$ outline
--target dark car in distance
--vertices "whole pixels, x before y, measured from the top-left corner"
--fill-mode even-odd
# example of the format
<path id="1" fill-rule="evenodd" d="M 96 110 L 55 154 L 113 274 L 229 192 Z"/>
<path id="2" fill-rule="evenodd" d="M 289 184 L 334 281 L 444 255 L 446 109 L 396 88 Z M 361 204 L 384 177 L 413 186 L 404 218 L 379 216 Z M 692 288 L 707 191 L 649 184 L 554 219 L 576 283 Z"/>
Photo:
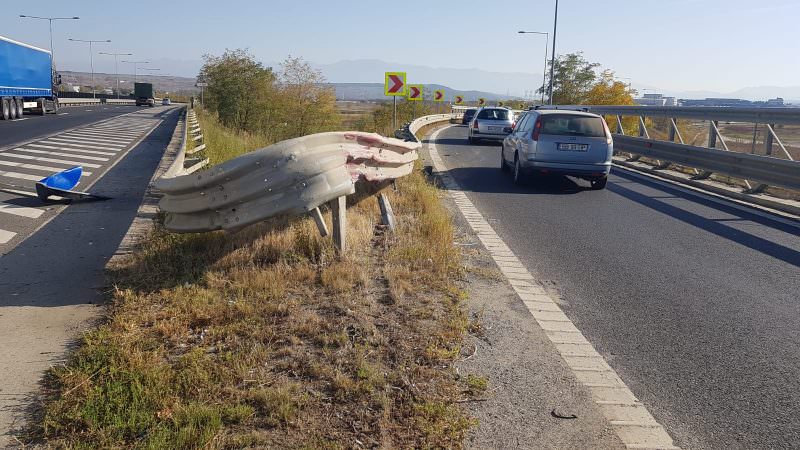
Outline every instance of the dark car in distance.
<path id="1" fill-rule="evenodd" d="M 471 108 L 473 109 L 469 109 L 465 110 L 462 119 L 462 125 L 469 125 L 478 109 L 474 108 Z"/>

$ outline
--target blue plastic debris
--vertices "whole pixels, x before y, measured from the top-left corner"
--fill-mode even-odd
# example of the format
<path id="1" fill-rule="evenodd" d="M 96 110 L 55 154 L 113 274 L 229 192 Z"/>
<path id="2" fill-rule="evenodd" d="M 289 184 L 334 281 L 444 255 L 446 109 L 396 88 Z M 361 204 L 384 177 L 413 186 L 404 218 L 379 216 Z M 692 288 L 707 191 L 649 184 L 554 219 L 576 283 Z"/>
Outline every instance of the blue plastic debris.
<path id="1" fill-rule="evenodd" d="M 47 201 L 50 196 L 57 196 L 68 199 L 77 200 L 89 199 L 100 200 L 110 199 L 110 198 L 72 190 L 78 183 L 83 173 L 83 169 L 80 165 L 54 174 L 47 177 L 37 182 L 35 186 L 37 195 L 42 201 Z"/>

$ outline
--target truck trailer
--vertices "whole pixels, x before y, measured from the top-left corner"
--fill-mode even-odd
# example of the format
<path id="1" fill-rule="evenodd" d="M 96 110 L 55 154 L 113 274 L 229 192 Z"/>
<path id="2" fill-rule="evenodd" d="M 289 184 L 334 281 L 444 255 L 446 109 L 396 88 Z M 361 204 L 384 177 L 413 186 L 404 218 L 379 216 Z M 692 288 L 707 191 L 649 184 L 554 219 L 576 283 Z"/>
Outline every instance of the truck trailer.
<path id="1" fill-rule="evenodd" d="M 60 76 L 53 69 L 51 52 L 37 47 L 0 36 L 0 119 L 5 120 L 21 118 L 25 109 L 43 115 L 49 112 L 55 113 L 58 109 L 57 87 L 60 83 Z"/>
<path id="2" fill-rule="evenodd" d="M 136 82 L 134 86 L 134 95 L 136 99 L 136 106 L 148 106 L 152 107 L 155 106 L 155 98 L 154 91 L 152 83 L 142 83 Z"/>

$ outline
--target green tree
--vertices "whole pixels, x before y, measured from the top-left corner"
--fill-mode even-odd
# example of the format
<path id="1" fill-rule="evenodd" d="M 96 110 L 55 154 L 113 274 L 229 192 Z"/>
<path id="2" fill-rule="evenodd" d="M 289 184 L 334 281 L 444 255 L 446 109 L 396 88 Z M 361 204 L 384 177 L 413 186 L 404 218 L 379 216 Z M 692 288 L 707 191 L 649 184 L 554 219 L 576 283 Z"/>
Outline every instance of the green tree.
<path id="1" fill-rule="evenodd" d="M 635 95 L 635 91 L 629 89 L 627 85 L 614 78 L 614 72 L 610 70 L 604 70 L 598 77 L 594 85 L 588 92 L 582 104 L 595 105 L 635 105 L 633 95 Z M 638 118 L 629 116 L 622 119 L 623 128 L 626 134 L 634 134 L 638 133 Z M 615 116 L 606 116 L 604 117 L 612 131 L 616 130 L 618 124 Z"/>
<path id="2" fill-rule="evenodd" d="M 598 77 L 597 73 L 598 63 L 590 63 L 583 56 L 581 52 L 564 55 L 559 55 L 556 59 L 554 64 L 548 62 L 548 67 L 553 67 L 553 104 L 585 104 L 589 93 L 594 86 Z M 545 88 L 548 88 L 550 81 L 549 68 Z M 542 93 L 542 87 L 537 92 Z"/>
<path id="3" fill-rule="evenodd" d="M 288 137 L 301 136 L 318 132 L 334 130 L 341 124 L 341 118 L 337 109 L 334 89 L 326 84 L 326 81 L 320 71 L 314 68 L 301 58 L 288 56 L 280 66 L 279 79 L 279 93 L 281 100 L 281 113 L 284 125 L 284 135 Z"/>

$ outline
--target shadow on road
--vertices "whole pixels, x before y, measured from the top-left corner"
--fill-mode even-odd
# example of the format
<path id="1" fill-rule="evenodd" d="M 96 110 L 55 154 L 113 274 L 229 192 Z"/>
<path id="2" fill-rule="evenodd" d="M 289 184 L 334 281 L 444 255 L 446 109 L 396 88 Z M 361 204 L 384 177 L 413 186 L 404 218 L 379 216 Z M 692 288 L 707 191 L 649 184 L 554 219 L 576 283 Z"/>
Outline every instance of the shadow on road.
<path id="1" fill-rule="evenodd" d="M 457 180 L 462 190 L 472 192 L 547 195 L 564 195 L 575 194 L 590 190 L 588 186 L 583 186 L 571 178 L 563 176 L 531 176 L 521 185 L 514 185 L 510 174 L 502 173 L 499 168 L 481 167 L 463 167 L 447 170 L 449 174 Z"/>

